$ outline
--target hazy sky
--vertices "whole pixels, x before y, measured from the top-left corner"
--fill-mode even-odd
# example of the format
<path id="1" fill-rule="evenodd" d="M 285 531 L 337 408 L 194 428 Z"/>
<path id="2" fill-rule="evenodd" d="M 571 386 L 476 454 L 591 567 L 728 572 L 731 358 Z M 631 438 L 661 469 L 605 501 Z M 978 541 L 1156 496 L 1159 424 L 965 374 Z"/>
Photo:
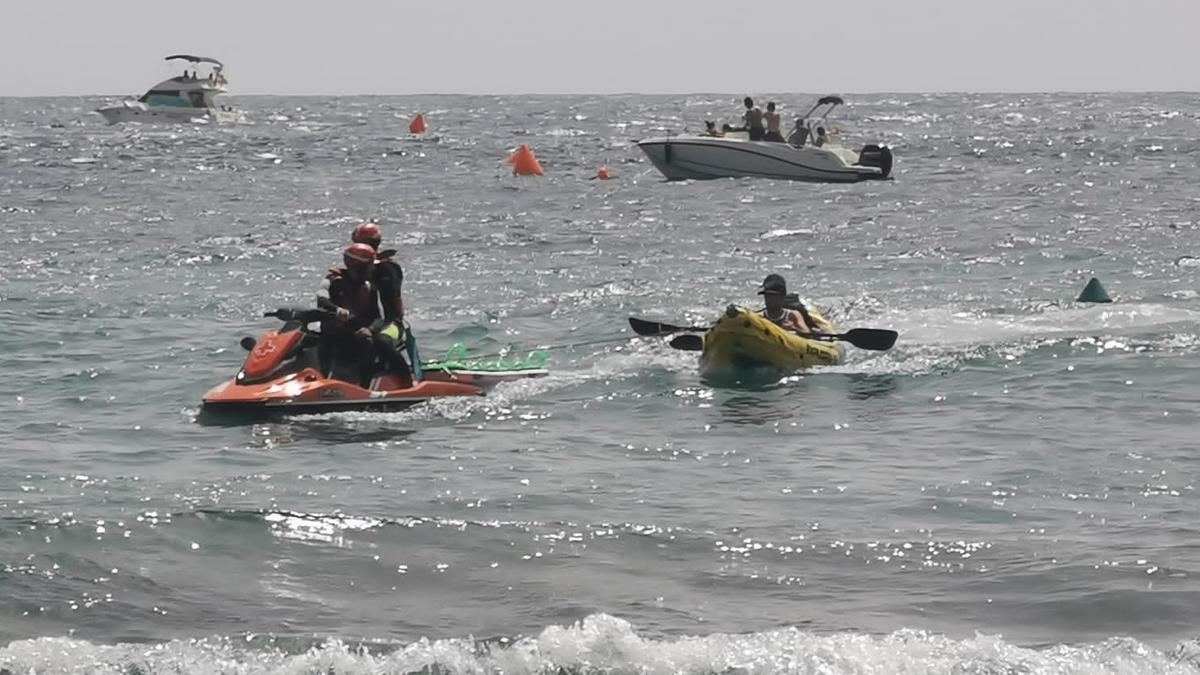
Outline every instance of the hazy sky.
<path id="1" fill-rule="evenodd" d="M 214 56 L 226 62 L 232 94 L 721 92 L 1022 91 L 1196 90 L 1200 87 L 1199 0 L 857 0 L 814 2 L 803 0 L 421 0 L 206 0 L 197 3 L 172 0 L 9 0 L 4 2 L 0 62 L 0 95 L 138 94 L 173 71 L 161 59 L 174 51 Z"/>

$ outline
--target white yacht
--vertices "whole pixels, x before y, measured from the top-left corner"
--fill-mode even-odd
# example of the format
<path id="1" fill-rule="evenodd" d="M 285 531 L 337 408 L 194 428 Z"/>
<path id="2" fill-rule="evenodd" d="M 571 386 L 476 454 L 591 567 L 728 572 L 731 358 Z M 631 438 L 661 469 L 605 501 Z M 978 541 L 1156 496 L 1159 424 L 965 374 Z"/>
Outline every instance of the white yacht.
<path id="1" fill-rule="evenodd" d="M 110 124 L 125 122 L 158 123 L 194 122 L 245 123 L 246 119 L 243 111 L 221 104 L 220 99 L 226 92 L 227 81 L 223 73 L 223 64 L 214 58 L 181 54 L 166 57 L 167 61 L 181 60 L 185 62 L 183 74 L 160 82 L 137 99 L 125 99 L 122 104 L 101 108 L 96 111 Z M 208 73 L 200 73 L 199 64 L 207 64 Z M 186 65 L 191 63 L 191 73 Z"/>
<path id="2" fill-rule="evenodd" d="M 835 135 L 828 135 L 820 147 L 803 137 L 793 137 L 793 142 L 751 141 L 745 131 L 728 131 L 720 135 L 687 135 L 653 138 L 640 141 L 638 145 L 667 180 L 703 179 L 734 177 L 756 177 L 814 182 L 851 182 L 886 179 L 890 175 L 893 159 L 890 147 L 871 144 L 858 151 L 843 147 Z M 823 115 L 808 122 L 807 130 L 826 124 L 829 113 L 844 102 L 838 96 L 827 96 L 822 98 L 801 120 L 811 117 L 821 106 L 828 106 Z"/>

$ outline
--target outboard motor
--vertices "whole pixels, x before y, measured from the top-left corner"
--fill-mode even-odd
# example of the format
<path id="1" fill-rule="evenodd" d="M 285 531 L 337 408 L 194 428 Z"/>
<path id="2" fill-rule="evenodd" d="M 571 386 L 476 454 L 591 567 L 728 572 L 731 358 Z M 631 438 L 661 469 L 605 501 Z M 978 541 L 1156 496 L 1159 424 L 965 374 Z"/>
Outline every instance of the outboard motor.
<path id="1" fill-rule="evenodd" d="M 880 179 L 884 179 L 889 177 L 893 162 L 893 156 L 889 147 L 871 144 L 862 147 L 857 164 L 861 166 L 867 166 L 878 167 L 881 171 Z"/>

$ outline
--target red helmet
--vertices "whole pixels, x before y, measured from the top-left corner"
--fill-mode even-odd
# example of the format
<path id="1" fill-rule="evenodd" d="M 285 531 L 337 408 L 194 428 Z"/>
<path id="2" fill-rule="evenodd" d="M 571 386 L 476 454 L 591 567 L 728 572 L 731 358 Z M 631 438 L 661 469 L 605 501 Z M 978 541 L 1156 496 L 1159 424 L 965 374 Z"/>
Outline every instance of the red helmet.
<path id="1" fill-rule="evenodd" d="M 366 244 L 378 250 L 382 240 L 382 234 L 378 225 L 374 223 L 368 222 L 359 225 L 353 230 L 352 237 L 352 242 Z"/>
<path id="2" fill-rule="evenodd" d="M 343 260 L 347 268 L 363 269 L 374 261 L 376 257 L 375 249 L 369 245 L 364 243 L 353 243 L 344 251 Z"/>

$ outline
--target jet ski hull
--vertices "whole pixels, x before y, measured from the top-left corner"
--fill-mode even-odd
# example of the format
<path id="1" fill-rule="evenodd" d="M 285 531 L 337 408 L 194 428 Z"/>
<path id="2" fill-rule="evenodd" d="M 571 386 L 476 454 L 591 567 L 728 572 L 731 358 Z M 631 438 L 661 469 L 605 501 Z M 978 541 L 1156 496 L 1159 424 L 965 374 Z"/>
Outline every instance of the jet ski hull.
<path id="1" fill-rule="evenodd" d="M 398 376 L 386 375 L 376 378 L 368 390 L 350 382 L 323 377 L 316 369 L 306 368 L 301 371 L 263 382 L 242 385 L 234 379 L 217 386 L 205 394 L 202 401 L 201 415 L 207 419 L 225 415 L 270 417 L 282 415 L 311 414 L 346 411 L 397 411 L 437 398 L 471 396 L 482 396 L 486 393 L 481 387 L 462 382 L 427 380 L 405 387 Z"/>
<path id="2" fill-rule="evenodd" d="M 453 382 L 476 386 L 488 392 L 493 388 L 502 383 L 532 378 L 545 377 L 550 373 L 546 368 L 525 368 L 506 370 L 481 370 L 450 368 L 449 369 L 431 368 L 426 364 L 423 376 L 425 381 Z"/>

